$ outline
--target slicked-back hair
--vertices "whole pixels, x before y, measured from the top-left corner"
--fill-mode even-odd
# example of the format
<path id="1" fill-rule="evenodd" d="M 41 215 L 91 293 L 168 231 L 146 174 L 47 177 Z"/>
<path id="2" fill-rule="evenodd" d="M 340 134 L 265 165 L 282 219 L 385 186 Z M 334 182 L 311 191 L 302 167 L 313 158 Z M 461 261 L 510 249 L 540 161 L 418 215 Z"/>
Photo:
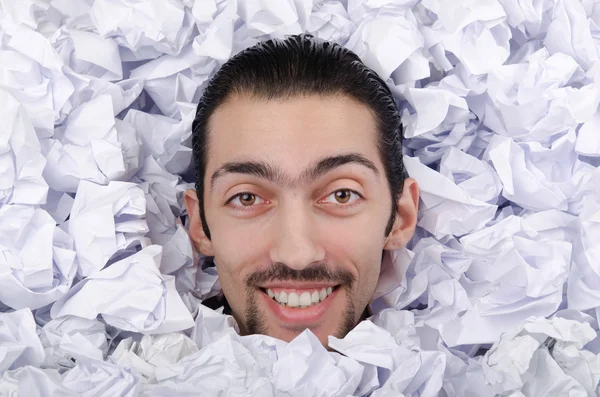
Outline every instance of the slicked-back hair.
<path id="1" fill-rule="evenodd" d="M 209 122 L 211 115 L 228 100 L 237 95 L 264 100 L 285 100 L 312 95 L 323 97 L 345 95 L 368 107 L 376 121 L 377 145 L 388 183 L 392 201 L 391 213 L 385 231 L 385 237 L 392 231 L 397 211 L 397 201 L 401 194 L 406 174 L 402 159 L 402 126 L 399 112 L 391 92 L 385 82 L 372 70 L 365 65 L 355 53 L 336 43 L 325 41 L 308 34 L 300 34 L 281 39 L 273 39 L 261 42 L 240 52 L 227 61 L 212 77 L 203 91 L 192 126 L 192 144 L 196 175 L 195 186 L 199 203 L 201 220 L 204 233 L 210 239 L 210 233 L 204 212 L 204 193 L 207 159 L 210 148 L 210 133 Z"/>

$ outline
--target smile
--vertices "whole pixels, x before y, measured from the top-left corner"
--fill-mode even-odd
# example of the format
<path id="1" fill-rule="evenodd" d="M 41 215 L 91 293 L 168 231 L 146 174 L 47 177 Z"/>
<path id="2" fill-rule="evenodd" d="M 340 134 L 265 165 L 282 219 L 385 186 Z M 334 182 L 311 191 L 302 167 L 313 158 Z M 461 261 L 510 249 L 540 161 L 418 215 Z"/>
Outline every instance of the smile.
<path id="1" fill-rule="evenodd" d="M 267 288 L 266 292 L 268 296 L 283 306 L 294 308 L 305 308 L 317 305 L 331 295 L 337 286 L 332 287 L 325 287 L 320 289 L 316 289 L 300 291 L 296 290 L 275 289 Z"/>
<path id="2" fill-rule="evenodd" d="M 327 320 L 331 314 L 330 310 L 337 305 L 337 301 L 336 297 L 340 291 L 339 285 L 332 285 L 294 286 L 297 288 L 292 288 L 283 285 L 277 286 L 272 285 L 264 288 L 260 287 L 261 295 L 265 301 L 267 310 L 269 311 L 277 318 L 280 325 L 286 328 L 290 327 L 294 328 L 299 327 L 315 327 Z"/>

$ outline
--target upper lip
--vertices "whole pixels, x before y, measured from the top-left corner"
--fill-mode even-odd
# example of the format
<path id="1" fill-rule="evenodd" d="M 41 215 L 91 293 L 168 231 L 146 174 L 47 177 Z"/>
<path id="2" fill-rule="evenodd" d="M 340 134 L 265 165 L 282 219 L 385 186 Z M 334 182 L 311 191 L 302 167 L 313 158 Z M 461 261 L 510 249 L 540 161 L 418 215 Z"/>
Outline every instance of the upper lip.
<path id="1" fill-rule="evenodd" d="M 274 282 L 266 284 L 262 285 L 259 285 L 259 288 L 268 289 L 276 288 L 291 289 L 319 289 L 338 286 L 338 284 L 333 283 L 319 282 L 321 283 L 314 282 L 310 283 L 294 282 Z"/>

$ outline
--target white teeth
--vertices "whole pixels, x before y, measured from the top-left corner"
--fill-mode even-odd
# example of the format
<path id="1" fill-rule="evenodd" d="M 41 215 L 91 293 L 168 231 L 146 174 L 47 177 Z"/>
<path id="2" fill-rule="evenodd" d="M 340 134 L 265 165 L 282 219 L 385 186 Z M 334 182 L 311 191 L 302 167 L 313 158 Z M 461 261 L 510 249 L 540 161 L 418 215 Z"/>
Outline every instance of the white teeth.
<path id="1" fill-rule="evenodd" d="M 318 303 L 320 300 L 319 293 L 316 291 L 314 291 L 311 296 L 311 303 Z"/>
<path id="2" fill-rule="evenodd" d="M 282 303 L 288 303 L 288 296 L 286 292 L 284 291 L 283 290 L 280 294 L 279 298 L 279 302 Z"/>
<path id="3" fill-rule="evenodd" d="M 322 288 L 319 292 L 319 299 L 322 301 L 328 296 L 326 288 Z"/>
<path id="4" fill-rule="evenodd" d="M 291 292 L 288 297 L 288 301 L 287 302 L 289 307 L 296 307 L 300 305 L 299 299 L 298 295 L 294 292 Z"/>
<path id="5" fill-rule="evenodd" d="M 311 305 L 311 296 L 310 292 L 305 291 L 303 291 L 299 298 L 299 302 L 300 306 L 307 306 Z"/>
<path id="6" fill-rule="evenodd" d="M 315 305 L 326 299 L 328 295 L 332 293 L 333 288 L 331 287 L 313 291 L 312 293 L 308 291 L 303 291 L 302 293 L 281 291 L 282 292 L 275 292 L 270 289 L 266 290 L 268 296 L 284 306 L 304 308 Z"/>

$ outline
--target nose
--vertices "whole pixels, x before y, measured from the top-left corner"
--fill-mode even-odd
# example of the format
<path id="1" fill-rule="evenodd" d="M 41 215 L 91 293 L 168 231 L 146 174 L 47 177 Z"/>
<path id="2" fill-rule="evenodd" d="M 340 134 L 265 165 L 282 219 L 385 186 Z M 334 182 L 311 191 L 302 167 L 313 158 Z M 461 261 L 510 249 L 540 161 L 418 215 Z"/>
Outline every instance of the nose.
<path id="1" fill-rule="evenodd" d="M 273 263 L 280 262 L 293 269 L 298 270 L 304 269 L 312 264 L 324 261 L 325 252 L 318 242 L 318 233 L 315 222 L 308 210 L 299 205 L 290 206 L 286 209 L 281 208 L 277 217 L 277 225 L 275 233 L 274 242 L 270 254 Z"/>

